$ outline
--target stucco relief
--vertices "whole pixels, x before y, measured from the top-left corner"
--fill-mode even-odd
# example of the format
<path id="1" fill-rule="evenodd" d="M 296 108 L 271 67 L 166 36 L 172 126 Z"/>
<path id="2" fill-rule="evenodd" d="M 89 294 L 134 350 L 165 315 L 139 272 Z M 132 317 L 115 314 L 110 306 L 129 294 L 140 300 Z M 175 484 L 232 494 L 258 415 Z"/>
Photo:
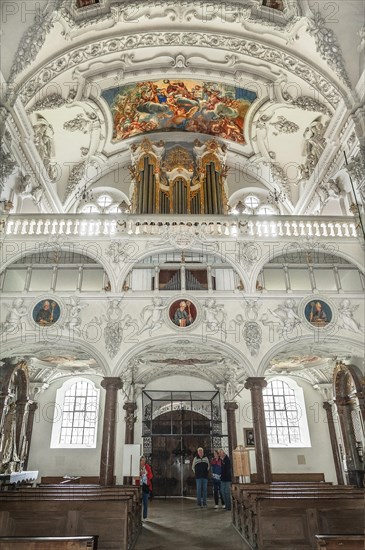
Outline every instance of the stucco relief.
<path id="1" fill-rule="evenodd" d="M 258 60 L 265 61 L 290 73 L 295 73 L 297 77 L 303 79 L 329 101 L 333 105 L 337 104 L 340 99 L 340 94 L 336 86 L 305 62 L 290 53 L 275 49 L 259 42 L 226 35 L 182 32 L 153 32 L 142 34 L 134 34 L 116 38 L 112 38 L 96 42 L 91 45 L 77 47 L 73 50 L 45 65 L 30 79 L 25 81 L 20 91 L 24 103 L 28 103 L 35 94 L 49 82 L 67 70 L 75 68 L 81 64 L 95 58 L 96 52 L 100 60 L 105 56 L 118 53 L 132 49 L 148 48 L 164 46 L 172 47 L 177 46 L 190 46 L 220 49 L 254 58 Z"/>

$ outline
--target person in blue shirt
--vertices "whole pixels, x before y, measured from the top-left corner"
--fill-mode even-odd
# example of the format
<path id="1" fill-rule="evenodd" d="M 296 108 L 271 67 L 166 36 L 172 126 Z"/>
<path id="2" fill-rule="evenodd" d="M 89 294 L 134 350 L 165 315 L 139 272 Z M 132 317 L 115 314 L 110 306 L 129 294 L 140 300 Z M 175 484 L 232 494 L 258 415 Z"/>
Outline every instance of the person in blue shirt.
<path id="1" fill-rule="evenodd" d="M 222 505 L 223 507 L 224 503 L 223 498 L 221 492 L 221 473 L 222 463 L 219 454 L 217 450 L 214 451 L 214 456 L 211 462 L 211 467 L 213 486 L 213 491 L 215 504 L 215 508 L 218 508 L 219 500 L 220 495 Z"/>

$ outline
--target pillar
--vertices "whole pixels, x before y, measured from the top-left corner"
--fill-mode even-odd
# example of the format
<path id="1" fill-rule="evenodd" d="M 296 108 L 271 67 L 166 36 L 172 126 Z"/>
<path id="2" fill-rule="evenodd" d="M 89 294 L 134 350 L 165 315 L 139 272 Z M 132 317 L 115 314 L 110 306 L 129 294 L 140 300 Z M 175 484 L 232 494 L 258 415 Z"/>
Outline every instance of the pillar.
<path id="1" fill-rule="evenodd" d="M 255 443 L 255 450 L 257 473 L 257 483 L 271 483 L 271 467 L 265 419 L 264 406 L 262 391 L 267 385 L 266 380 L 262 377 L 249 377 L 245 384 L 245 388 L 251 390 L 251 395 L 253 422 L 253 428 Z"/>
<path id="2" fill-rule="evenodd" d="M 26 438 L 26 447 L 23 466 L 24 470 L 27 470 L 29 457 L 30 448 L 31 444 L 35 413 L 38 407 L 38 403 L 34 401 L 30 401 L 28 404 L 28 415 L 27 419 L 25 436 Z"/>
<path id="3" fill-rule="evenodd" d="M 137 408 L 136 402 L 126 402 L 122 408 L 126 411 L 125 420 L 125 444 L 134 444 L 134 426 L 136 419 L 134 414 Z M 132 477 L 126 475 L 123 479 L 123 483 L 128 485 L 132 484 Z"/>
<path id="4" fill-rule="evenodd" d="M 232 468 L 233 466 L 233 451 L 237 446 L 237 439 L 236 424 L 235 411 L 238 407 L 238 404 L 235 402 L 225 402 L 224 407 L 227 412 L 227 420 L 228 442 L 229 451 L 228 453 L 230 458 L 232 462 Z"/>
<path id="5" fill-rule="evenodd" d="M 24 424 L 26 407 L 29 400 L 17 400 L 16 403 L 16 447 L 19 458 L 21 454 L 22 440 L 22 436 L 24 436 L 25 427 Z"/>
<path id="6" fill-rule="evenodd" d="M 363 481 L 364 477 L 363 466 L 357 451 L 355 438 L 353 432 L 353 427 L 351 415 L 352 405 L 351 399 L 347 397 L 337 397 L 335 402 L 337 407 L 341 429 L 341 433 L 344 449 L 347 472 L 347 480 L 349 484 L 358 486 L 359 487 L 363 487 Z"/>
<path id="7" fill-rule="evenodd" d="M 117 391 L 122 388 L 122 380 L 118 377 L 107 377 L 102 380 L 101 385 L 106 390 L 104 414 L 103 429 L 101 454 L 100 465 L 100 485 L 113 485 L 115 449 L 116 415 L 117 405 Z"/>
<path id="8" fill-rule="evenodd" d="M 323 407 L 326 412 L 327 417 L 327 421 L 329 432 L 334 463 L 336 473 L 337 481 L 338 485 L 344 485 L 344 478 L 342 468 L 342 462 L 337 441 L 336 432 L 334 422 L 332 407 L 332 403 L 327 401 L 323 403 Z"/>

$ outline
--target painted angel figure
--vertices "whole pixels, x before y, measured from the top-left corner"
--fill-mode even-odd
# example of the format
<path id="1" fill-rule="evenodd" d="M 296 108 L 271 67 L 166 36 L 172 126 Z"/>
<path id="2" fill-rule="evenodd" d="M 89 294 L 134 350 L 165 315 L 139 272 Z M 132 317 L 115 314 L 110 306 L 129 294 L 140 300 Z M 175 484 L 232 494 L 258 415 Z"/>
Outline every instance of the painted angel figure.
<path id="1" fill-rule="evenodd" d="M 5 320 L 0 326 L 0 332 L 12 332 L 16 330 L 19 326 L 23 317 L 27 314 L 27 308 L 23 304 L 24 302 L 22 298 L 18 298 L 13 301 L 12 306 L 6 305 L 10 310 L 7 315 Z"/>
<path id="2" fill-rule="evenodd" d="M 159 329 L 163 325 L 162 312 L 167 306 L 163 305 L 163 301 L 161 297 L 156 297 L 152 299 L 152 305 L 145 306 L 142 311 L 140 316 L 141 318 L 141 327 L 137 334 L 141 334 L 148 329 L 150 337 L 153 331 Z"/>
<path id="3" fill-rule="evenodd" d="M 357 333 L 364 332 L 361 328 L 359 323 L 353 318 L 353 313 L 358 309 L 359 305 L 352 306 L 350 300 L 344 299 L 340 305 L 338 310 L 339 316 L 339 326 L 344 329 Z"/>

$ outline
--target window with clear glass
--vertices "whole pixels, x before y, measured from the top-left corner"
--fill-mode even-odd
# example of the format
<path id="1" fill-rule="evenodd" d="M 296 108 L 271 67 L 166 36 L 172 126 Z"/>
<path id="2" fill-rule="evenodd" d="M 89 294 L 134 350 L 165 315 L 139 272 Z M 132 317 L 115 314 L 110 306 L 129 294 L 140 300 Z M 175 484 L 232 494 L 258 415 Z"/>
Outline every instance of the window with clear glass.
<path id="1" fill-rule="evenodd" d="M 100 211 L 100 210 L 97 206 L 93 204 L 89 204 L 82 207 L 80 210 L 81 213 L 99 213 Z"/>
<path id="2" fill-rule="evenodd" d="M 96 202 L 100 207 L 104 209 L 112 204 L 113 201 L 111 196 L 107 194 L 103 194 L 98 197 Z"/>
<path id="3" fill-rule="evenodd" d="M 99 391 L 92 382 L 86 379 L 80 378 L 78 379 L 69 380 L 57 391 L 54 424 L 53 424 L 51 448 L 96 448 L 99 396 Z"/>
<path id="4" fill-rule="evenodd" d="M 253 210 L 257 208 L 260 204 L 260 202 L 259 198 L 254 195 L 248 195 L 244 200 L 244 204 L 249 208 Z"/>
<path id="5" fill-rule="evenodd" d="M 286 381 L 279 379 L 274 379 L 268 383 L 267 387 L 263 391 L 263 395 L 267 434 L 269 445 L 271 447 L 306 447 L 310 446 L 309 432 L 306 415 L 303 391 L 297 384 L 292 381 L 290 386 Z"/>
<path id="6" fill-rule="evenodd" d="M 26 279 L 27 271 L 26 269 L 15 269 L 9 268 L 6 270 L 5 277 L 3 287 L 3 291 L 6 292 L 23 291 L 25 287 L 25 283 Z"/>

